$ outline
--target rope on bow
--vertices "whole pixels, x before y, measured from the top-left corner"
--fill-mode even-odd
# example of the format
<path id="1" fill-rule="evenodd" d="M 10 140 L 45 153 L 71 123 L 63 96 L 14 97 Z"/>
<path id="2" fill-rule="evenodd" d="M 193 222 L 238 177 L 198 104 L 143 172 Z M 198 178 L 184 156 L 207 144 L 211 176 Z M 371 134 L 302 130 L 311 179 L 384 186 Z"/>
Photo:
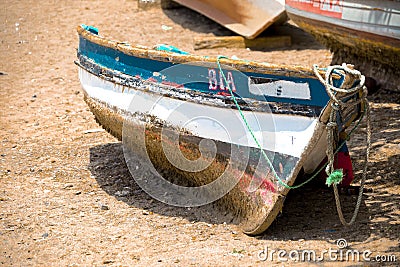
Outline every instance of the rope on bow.
<path id="1" fill-rule="evenodd" d="M 365 81 L 365 77 L 358 71 L 351 68 L 344 63 L 343 65 L 337 65 L 328 67 L 325 73 L 325 79 L 320 75 L 318 65 L 313 66 L 314 73 L 325 87 L 330 99 L 331 112 L 326 126 L 327 130 L 327 151 L 328 163 L 325 170 L 328 176 L 326 183 L 328 186 L 332 185 L 334 190 L 335 199 L 338 215 L 342 225 L 349 226 L 353 224 L 358 214 L 361 203 L 366 177 L 371 144 L 370 108 L 367 98 L 367 90 L 364 85 Z M 367 132 L 367 145 L 365 161 L 358 198 L 351 220 L 348 223 L 344 218 L 342 210 L 337 185 L 343 180 L 343 170 L 334 170 L 334 166 L 335 146 L 336 146 L 339 132 L 338 129 L 338 114 L 346 108 L 350 108 L 359 104 L 363 105 L 366 116 Z M 340 88 L 333 86 L 333 75 L 339 73 L 344 74 L 344 80 Z M 356 101 L 343 102 L 343 99 L 348 99 L 350 96 L 359 93 L 360 98 Z M 362 120 L 363 116 L 360 116 L 358 123 Z"/>

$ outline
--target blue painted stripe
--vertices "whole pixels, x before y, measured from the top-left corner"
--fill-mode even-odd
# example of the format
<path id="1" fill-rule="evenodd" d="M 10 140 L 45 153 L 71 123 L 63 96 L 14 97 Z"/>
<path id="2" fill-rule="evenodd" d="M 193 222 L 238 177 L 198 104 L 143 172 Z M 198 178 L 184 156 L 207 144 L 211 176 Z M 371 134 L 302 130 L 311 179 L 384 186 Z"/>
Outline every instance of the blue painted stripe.
<path id="1" fill-rule="evenodd" d="M 147 58 L 142 58 L 125 54 L 118 50 L 102 46 L 80 36 L 79 43 L 79 53 L 89 58 L 101 66 L 118 71 L 133 76 L 139 76 L 144 79 L 154 78 L 159 82 L 163 80 L 161 75 L 154 75 L 155 72 L 160 73 L 165 76 L 163 81 L 184 85 L 187 88 L 211 94 L 222 93 L 227 93 L 227 90 L 212 90 L 209 86 L 209 68 L 204 66 L 186 65 L 179 71 L 167 69 L 180 64 L 175 63 L 160 61 Z M 288 103 L 313 106 L 324 107 L 329 99 L 324 87 L 317 79 L 293 77 L 279 76 L 253 72 L 245 72 L 244 74 L 238 71 L 229 70 L 232 73 L 236 89 L 235 93 L 238 97 L 255 99 L 261 101 Z M 304 99 L 284 98 L 252 94 L 249 90 L 247 76 L 265 78 L 273 80 L 284 80 L 299 83 L 308 83 L 310 89 L 311 99 Z M 214 69 L 217 74 L 216 81 L 220 82 L 216 65 Z M 229 71 L 224 69 L 225 76 Z"/>

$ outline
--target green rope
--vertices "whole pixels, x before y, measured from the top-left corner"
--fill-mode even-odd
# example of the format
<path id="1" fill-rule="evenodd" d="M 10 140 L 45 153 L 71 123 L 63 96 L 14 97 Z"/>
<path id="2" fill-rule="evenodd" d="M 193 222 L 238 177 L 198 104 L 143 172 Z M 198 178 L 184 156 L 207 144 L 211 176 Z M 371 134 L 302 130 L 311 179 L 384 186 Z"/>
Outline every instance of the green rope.
<path id="1" fill-rule="evenodd" d="M 217 56 L 217 64 L 220 72 L 236 106 L 242 119 L 250 133 L 253 139 L 257 145 L 261 152 L 265 160 L 266 160 L 271 171 L 274 176 L 283 187 L 290 189 L 296 189 L 301 187 L 309 182 L 319 175 L 320 172 L 325 169 L 328 164 L 328 162 L 314 173 L 310 178 L 303 182 L 298 185 L 291 186 L 286 183 L 279 177 L 274 168 L 271 161 L 266 154 L 261 146 L 252 129 L 244 115 L 240 107 L 234 94 L 231 89 L 221 66 L 220 59 L 223 58 L 228 59 L 228 57 L 222 56 Z M 346 141 L 350 138 L 351 134 L 353 133 L 360 123 L 363 117 L 364 113 L 362 113 L 358 121 L 349 133 L 346 138 L 338 147 L 334 152 L 335 155 L 344 146 Z"/>
<path id="2" fill-rule="evenodd" d="M 284 187 L 292 189 L 292 187 L 287 184 L 279 177 L 274 168 L 271 161 L 266 154 L 262 148 L 252 129 L 244 115 L 239 105 L 235 96 L 232 91 L 224 73 L 221 66 L 220 61 L 221 58 L 228 58 L 224 56 L 218 56 L 217 59 L 217 64 L 220 72 L 227 86 L 229 91 L 242 119 L 250 133 L 253 139 L 257 145 L 266 161 L 267 161 L 268 165 L 274 176 Z"/>
<path id="3" fill-rule="evenodd" d="M 326 181 L 326 185 L 331 186 L 333 184 L 338 184 L 342 181 L 343 177 L 343 170 L 341 169 L 336 169 L 338 170 L 334 170 L 327 178 Z"/>

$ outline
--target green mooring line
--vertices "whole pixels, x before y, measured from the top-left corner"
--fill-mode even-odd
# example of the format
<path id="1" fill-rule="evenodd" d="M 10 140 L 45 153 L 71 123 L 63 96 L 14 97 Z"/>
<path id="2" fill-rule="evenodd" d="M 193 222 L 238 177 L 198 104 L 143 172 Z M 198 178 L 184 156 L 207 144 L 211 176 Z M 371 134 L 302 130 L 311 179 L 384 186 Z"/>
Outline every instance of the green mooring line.
<path id="1" fill-rule="evenodd" d="M 314 173 L 310 178 L 303 182 L 298 185 L 291 186 L 289 185 L 279 177 L 274 168 L 271 161 L 266 154 L 261 146 L 252 129 L 244 115 L 240 107 L 234 94 L 231 89 L 221 66 L 220 59 L 222 58 L 229 59 L 228 57 L 219 55 L 217 58 L 217 64 L 220 72 L 225 82 L 234 102 L 236 107 L 238 110 L 241 117 L 252 137 L 255 142 L 260 150 L 274 176 L 283 187 L 290 189 L 296 189 L 301 187 L 309 182 L 319 175 L 320 172 L 326 168 L 328 162 Z M 359 125 L 363 117 L 365 112 L 363 112 L 360 117 L 356 124 L 351 130 L 344 141 L 340 144 L 338 148 L 335 150 L 334 155 L 336 155 L 340 149 L 344 146 L 345 142 L 349 139 L 352 134 Z"/>

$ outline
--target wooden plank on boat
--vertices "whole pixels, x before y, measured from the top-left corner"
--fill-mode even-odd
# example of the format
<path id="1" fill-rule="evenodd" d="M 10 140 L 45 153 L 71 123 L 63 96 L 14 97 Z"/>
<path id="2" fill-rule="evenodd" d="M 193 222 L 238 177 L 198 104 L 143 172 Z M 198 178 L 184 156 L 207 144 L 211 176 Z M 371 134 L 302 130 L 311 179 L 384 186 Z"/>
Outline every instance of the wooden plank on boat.
<path id="1" fill-rule="evenodd" d="M 271 25 L 278 22 L 282 22 L 286 21 L 286 15 L 284 7 L 279 1 L 273 0 L 264 1 L 260 0 L 229 0 L 225 1 L 205 0 L 174 0 L 175 2 L 194 10 L 206 16 L 238 34 L 250 39 L 254 38 Z"/>
<path id="2" fill-rule="evenodd" d="M 291 45 L 291 36 L 277 36 L 261 37 L 253 39 L 247 39 L 241 36 L 205 36 L 200 37 L 194 37 L 194 50 L 205 49 L 210 49 L 222 47 L 229 48 L 240 48 L 263 49 L 267 49 L 287 47 Z"/>

